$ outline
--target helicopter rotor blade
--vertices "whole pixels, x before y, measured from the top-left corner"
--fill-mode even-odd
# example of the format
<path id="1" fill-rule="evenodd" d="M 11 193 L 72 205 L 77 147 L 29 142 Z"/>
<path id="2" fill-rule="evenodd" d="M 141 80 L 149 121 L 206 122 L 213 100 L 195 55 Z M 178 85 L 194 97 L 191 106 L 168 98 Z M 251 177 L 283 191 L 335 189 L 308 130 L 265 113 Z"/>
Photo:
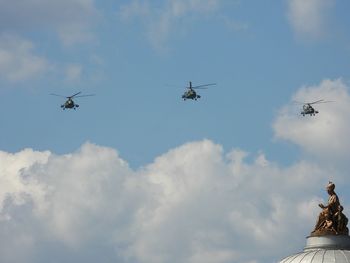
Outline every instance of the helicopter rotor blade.
<path id="1" fill-rule="evenodd" d="M 68 98 L 72 98 L 81 93 L 81 92 L 82 91 L 78 92 L 76 94 L 66 97 Z"/>
<path id="2" fill-rule="evenodd" d="M 216 85 L 216 83 L 211 83 L 209 84 L 200 85 L 196 86 L 192 86 L 193 89 L 203 89 L 204 87 L 213 86 L 211 85 Z"/>
<path id="3" fill-rule="evenodd" d="M 321 103 L 323 100 L 324 99 L 312 102 L 307 102 L 293 101 L 295 104 L 304 105 L 309 105 L 319 103 Z"/>
<path id="4" fill-rule="evenodd" d="M 307 102 L 293 101 L 294 104 L 303 105 L 319 104 L 324 103 L 335 102 L 333 101 L 326 101 L 322 99 L 320 100 L 319 100 L 312 102 Z"/>
<path id="5" fill-rule="evenodd" d="M 321 102 L 316 102 L 312 104 L 318 104 L 325 103 L 336 102 L 334 101 L 319 101 Z"/>
<path id="6" fill-rule="evenodd" d="M 192 87 L 192 89 L 208 89 L 208 87 Z"/>
<path id="7" fill-rule="evenodd" d="M 77 96 L 74 98 L 86 97 L 91 96 L 95 96 L 95 94 L 86 94 L 88 95 L 83 95 Z"/>
<path id="8" fill-rule="evenodd" d="M 306 103 L 310 105 L 313 104 L 319 104 L 324 103 L 335 102 L 333 101 L 326 101 L 322 99 L 323 100 L 319 100 L 311 103 Z"/>
<path id="9" fill-rule="evenodd" d="M 297 101 L 293 101 L 293 104 L 302 105 L 308 104 L 306 103 Z"/>
<path id="10" fill-rule="evenodd" d="M 62 95 L 51 93 L 49 95 L 61 97 L 66 98 L 68 97 Z"/>
<path id="11" fill-rule="evenodd" d="M 77 98 L 82 97 L 95 96 L 95 94 L 92 94 L 80 95 L 79 94 L 82 92 L 79 92 L 71 96 L 65 96 L 53 93 L 49 94 L 49 95 L 61 97 L 69 99 L 72 99 L 73 97 Z M 76 95 L 79 95 L 79 96 L 78 96 Z"/>
<path id="12" fill-rule="evenodd" d="M 320 100 L 309 103 L 306 104 L 313 104 L 320 103 L 325 100 L 322 99 Z"/>

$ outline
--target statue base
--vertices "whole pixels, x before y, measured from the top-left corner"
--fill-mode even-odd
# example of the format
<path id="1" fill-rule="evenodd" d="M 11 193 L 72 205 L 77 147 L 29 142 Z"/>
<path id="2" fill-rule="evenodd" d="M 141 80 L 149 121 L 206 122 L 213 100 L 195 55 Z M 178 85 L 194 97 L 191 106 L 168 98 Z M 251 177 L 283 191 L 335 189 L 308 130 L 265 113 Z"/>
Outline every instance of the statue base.
<path id="1" fill-rule="evenodd" d="M 314 237 L 317 236 L 323 236 L 332 235 L 336 235 L 338 234 L 334 231 L 336 230 L 330 229 L 319 229 L 321 230 L 316 230 L 312 232 L 311 232 L 310 236 Z"/>
<path id="2" fill-rule="evenodd" d="M 307 237 L 306 248 L 305 246 L 304 251 L 319 249 L 331 249 L 336 250 L 334 249 L 346 250 L 350 250 L 350 236 L 346 235 L 325 235 L 321 236 L 311 236 Z"/>

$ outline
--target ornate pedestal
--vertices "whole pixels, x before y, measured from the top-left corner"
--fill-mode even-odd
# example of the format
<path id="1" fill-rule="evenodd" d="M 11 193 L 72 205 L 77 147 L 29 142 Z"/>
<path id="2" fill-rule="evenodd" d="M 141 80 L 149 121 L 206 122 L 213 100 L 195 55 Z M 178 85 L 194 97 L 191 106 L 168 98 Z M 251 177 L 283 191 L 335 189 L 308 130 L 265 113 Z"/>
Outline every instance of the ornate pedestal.
<path id="1" fill-rule="evenodd" d="M 306 246 L 303 251 L 308 251 L 318 249 L 329 249 L 336 250 L 334 249 L 346 250 L 350 250 L 350 236 L 342 235 L 330 235 L 326 236 L 311 236 L 307 238 Z"/>

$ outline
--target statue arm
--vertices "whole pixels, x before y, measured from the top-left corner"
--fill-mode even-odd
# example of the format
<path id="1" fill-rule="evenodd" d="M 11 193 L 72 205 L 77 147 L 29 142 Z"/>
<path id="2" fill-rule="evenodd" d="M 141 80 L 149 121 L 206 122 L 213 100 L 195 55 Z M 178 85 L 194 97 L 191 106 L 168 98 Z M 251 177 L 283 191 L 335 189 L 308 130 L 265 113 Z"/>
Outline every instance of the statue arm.
<path id="1" fill-rule="evenodd" d="M 328 208 L 328 205 L 326 205 L 326 206 L 321 203 L 320 202 L 319 207 L 323 209 Z"/>

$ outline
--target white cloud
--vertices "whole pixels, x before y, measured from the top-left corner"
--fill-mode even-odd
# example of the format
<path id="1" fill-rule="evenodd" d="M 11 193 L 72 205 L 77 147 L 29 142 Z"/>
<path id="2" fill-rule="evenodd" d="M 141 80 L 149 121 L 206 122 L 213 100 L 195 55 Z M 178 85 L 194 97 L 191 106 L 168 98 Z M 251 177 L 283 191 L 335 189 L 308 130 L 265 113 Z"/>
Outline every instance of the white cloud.
<path id="1" fill-rule="evenodd" d="M 53 0 L 49 1 L 43 0 L 28 0 L 24 1 L 20 0 L 14 0 L 8 1 L 4 0 L 0 0 L 0 32 L 14 31 L 18 33 L 24 30 L 34 30 L 38 32 L 43 30 L 54 31 L 58 33 L 60 38 L 64 44 L 68 45 L 82 42 L 91 39 L 92 34 L 91 27 L 98 14 L 98 12 L 94 6 L 94 0 Z"/>
<path id="2" fill-rule="evenodd" d="M 29 41 L 19 37 L 11 35 L 0 35 L 0 77 L 10 81 L 18 81 L 25 80 L 30 78 L 39 76 L 48 70 L 49 64 L 45 58 L 34 53 L 34 47 L 33 43 Z"/>
<path id="3" fill-rule="evenodd" d="M 188 143 L 164 153 L 148 165 L 137 170 L 132 170 L 114 149 L 86 143 L 78 151 L 64 155 L 56 155 L 50 152 L 40 152 L 27 149 L 14 154 L 0 151 L 0 253 L 6 262 L 47 262 L 54 257 L 61 262 L 96 262 L 107 257 L 114 262 L 166 263 L 233 262 L 271 262 L 297 251 L 305 242 L 304 238 L 312 229 L 320 210 L 316 205 L 328 196 L 322 188 L 330 180 L 343 183 L 343 189 L 348 189 L 348 183 L 340 168 L 328 165 L 341 160 L 341 156 L 348 156 L 347 139 L 346 135 L 349 131 L 347 118 L 350 112 L 350 100 L 347 85 L 341 80 L 323 80 L 318 86 L 301 87 L 291 100 L 310 101 L 321 99 L 332 100 L 336 102 L 316 106 L 320 113 L 314 117 L 302 117 L 295 106 L 288 105 L 281 110 L 274 124 L 276 137 L 298 144 L 303 151 L 327 157 L 327 162 L 304 160 L 284 167 L 272 161 L 261 150 L 251 158 L 247 152 L 237 149 L 224 153 L 222 146 L 207 140 Z M 345 200 L 341 200 L 345 208 L 349 207 Z M 70 258 L 63 255 L 75 255 Z"/>
<path id="4" fill-rule="evenodd" d="M 300 37 L 305 38 L 317 38 L 321 36 L 325 33 L 327 22 L 331 7 L 333 6 L 334 0 L 288 0 L 288 18 L 291 25 L 296 34 Z"/>
<path id="5" fill-rule="evenodd" d="M 340 79 L 333 80 L 325 79 L 317 86 L 305 86 L 299 89 L 293 96 L 292 101 L 311 102 L 321 99 L 335 101 L 331 103 L 317 104 L 313 105 L 320 113 L 311 117 L 307 116 L 303 117 L 297 111 L 302 106 L 290 104 L 284 107 L 280 112 L 273 126 L 275 131 L 275 137 L 290 141 L 298 145 L 305 151 L 311 153 L 316 156 L 321 156 L 329 158 L 332 160 L 344 160 L 350 153 L 350 141 L 347 139 L 350 132 L 350 125 L 348 120 L 350 113 L 350 98 L 348 86 Z"/>
<path id="6" fill-rule="evenodd" d="M 129 168 L 127 163 L 119 157 L 115 150 L 87 143 L 76 152 L 65 155 L 55 155 L 49 152 L 35 152 L 29 149 L 13 154 L 0 152 L 0 214 L 4 220 L 0 221 L 0 252 L 3 256 L 7 250 L 18 252 L 5 255 L 9 262 L 46 262 L 56 253 L 58 258 L 73 252 L 86 262 L 95 262 L 105 257 L 108 250 L 110 260 L 118 262 L 138 262 L 142 263 L 175 262 L 197 263 L 202 262 L 265 262 L 275 260 L 291 252 L 292 246 L 285 246 L 284 240 L 297 240 L 304 243 L 304 236 L 312 229 L 315 218 L 307 217 L 305 211 L 321 191 L 320 186 L 329 180 L 329 171 L 319 165 L 301 161 L 288 167 L 282 167 L 270 161 L 261 152 L 253 162 L 246 161 L 247 153 L 236 149 L 225 155 L 221 146 L 205 140 L 182 145 L 160 156 L 152 163 L 136 171 Z M 77 262 L 73 259 L 64 258 L 64 262 Z M 294 248 L 298 249 L 301 244 L 296 242 Z M 94 254 L 89 253 L 93 247 Z M 48 244 L 54 244 L 54 249 Z"/>
<path id="7" fill-rule="evenodd" d="M 0 179 L 1 183 L 0 194 L 0 211 L 3 210 L 4 205 L 6 200 L 9 199 L 16 205 L 20 205 L 26 202 L 27 195 L 29 195 L 36 200 L 40 199 L 42 196 L 43 189 L 31 181 L 23 176 L 19 176 L 19 174 L 24 175 L 26 171 L 26 168 L 38 165 L 47 162 L 49 152 L 35 152 L 31 149 L 27 149 L 15 154 L 9 154 L 4 152 L 0 152 Z"/>
<path id="8" fill-rule="evenodd" d="M 119 15 L 122 20 L 130 20 L 134 18 L 141 18 L 147 26 L 147 36 L 154 47 L 159 49 L 163 49 L 167 40 L 169 39 L 170 35 L 180 27 L 179 23 L 182 19 L 194 16 L 211 14 L 219 9 L 223 0 L 168 0 L 160 7 L 147 0 L 134 0 L 130 3 L 122 6 L 119 11 Z M 186 27 L 181 27 L 182 31 Z"/>

